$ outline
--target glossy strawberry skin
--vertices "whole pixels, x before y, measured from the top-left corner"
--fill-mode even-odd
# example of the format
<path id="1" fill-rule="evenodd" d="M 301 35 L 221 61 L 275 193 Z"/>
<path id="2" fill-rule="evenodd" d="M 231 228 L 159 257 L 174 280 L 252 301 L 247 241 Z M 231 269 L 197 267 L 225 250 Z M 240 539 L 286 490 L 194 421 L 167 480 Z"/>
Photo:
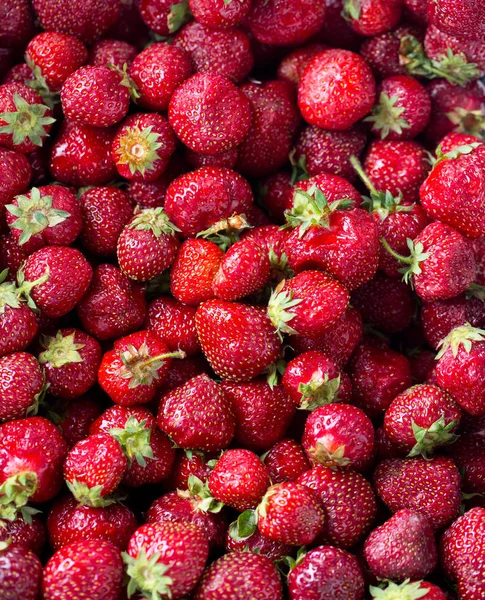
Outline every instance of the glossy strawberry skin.
<path id="1" fill-rule="evenodd" d="M 310 464 L 301 445 L 291 438 L 286 438 L 276 443 L 265 455 L 263 461 L 268 470 L 272 483 L 281 483 L 285 481 L 295 481 L 305 472 L 310 469 Z"/>
<path id="2" fill-rule="evenodd" d="M 11 544 L 1 551 L 0 555 L 1 563 L 0 571 L 2 596 L 7 600 L 14 599 L 21 593 L 23 600 L 37 600 L 42 574 L 42 566 L 37 556 L 29 549 L 21 545 L 15 544 Z"/>
<path id="3" fill-rule="evenodd" d="M 111 64 L 122 70 L 125 63 L 130 66 L 137 53 L 136 47 L 124 40 L 112 39 L 102 39 L 93 44 L 90 48 L 89 57 L 89 63 L 96 66 L 107 66 Z"/>
<path id="4" fill-rule="evenodd" d="M 146 327 L 160 337 L 167 344 L 171 351 L 182 350 L 189 356 L 193 356 L 199 354 L 201 350 L 197 334 L 195 322 L 195 316 L 196 310 L 194 307 L 185 305 L 173 298 L 166 296 L 161 296 L 152 301 L 148 308 Z"/>
<path id="5" fill-rule="evenodd" d="M 2 336 L 0 340 L 0 356 L 2 357 L 8 354 L 18 352 L 26 349 L 36 336 L 38 329 L 38 325 L 35 313 L 27 305 L 23 304 L 16 308 L 6 305 L 0 307 L 0 327 L 2 331 Z"/>
<path id="6" fill-rule="evenodd" d="M 329 48 L 325 45 L 320 43 L 310 43 L 292 51 L 283 58 L 278 67 L 277 74 L 277 78 L 282 81 L 297 89 L 301 77 L 307 65 L 314 56 Z"/>
<path id="7" fill-rule="evenodd" d="M 0 213 L 1 217 L 0 224 L 4 223 L 4 210 L 3 206 L 9 203 L 13 197 L 24 192 L 28 187 L 32 174 L 28 159 L 24 154 L 5 148 L 0 148 L 0 164 L 5 175 L 0 185 Z"/>
<path id="8" fill-rule="evenodd" d="M 190 10 L 197 22 L 214 29 L 225 29 L 237 25 L 249 12 L 251 5 L 250 0 L 242 0 L 234 6 L 232 3 L 226 4 L 220 0 L 190 0 L 189 3 Z"/>
<path id="9" fill-rule="evenodd" d="M 359 13 L 358 17 L 349 19 L 351 27 L 358 33 L 365 36 L 373 36 L 392 30 L 400 19 L 402 7 L 400 0 L 393 0 L 389 1 L 383 0 L 360 0 L 357 4 Z M 348 18 L 352 16 L 347 14 Z"/>
<path id="10" fill-rule="evenodd" d="M 42 519 L 33 514 L 31 523 L 27 523 L 20 514 L 12 521 L 5 521 L 5 526 L 0 533 L 0 541 L 4 541 L 11 540 L 12 544 L 25 547 L 30 550 L 35 554 L 39 556 L 44 548 L 47 538 L 46 527 Z"/>
<path id="11" fill-rule="evenodd" d="M 29 408 L 34 405 L 36 397 L 40 394 L 44 384 L 44 380 L 41 368 L 34 356 L 25 352 L 15 352 L 0 358 L 0 420 L 3 422 L 20 418 L 26 415 Z"/>

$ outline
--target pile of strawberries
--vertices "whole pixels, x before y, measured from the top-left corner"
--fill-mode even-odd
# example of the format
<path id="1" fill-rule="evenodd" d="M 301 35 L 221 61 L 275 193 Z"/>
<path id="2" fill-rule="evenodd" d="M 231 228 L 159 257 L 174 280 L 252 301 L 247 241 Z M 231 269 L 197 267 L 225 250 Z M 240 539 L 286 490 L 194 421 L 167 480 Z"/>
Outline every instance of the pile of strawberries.
<path id="1" fill-rule="evenodd" d="M 471 0 L 0 0 L 0 599 L 5 600 L 441 600 L 485 600 L 485 329 L 485 190 L 485 86 L 485 2 Z"/>

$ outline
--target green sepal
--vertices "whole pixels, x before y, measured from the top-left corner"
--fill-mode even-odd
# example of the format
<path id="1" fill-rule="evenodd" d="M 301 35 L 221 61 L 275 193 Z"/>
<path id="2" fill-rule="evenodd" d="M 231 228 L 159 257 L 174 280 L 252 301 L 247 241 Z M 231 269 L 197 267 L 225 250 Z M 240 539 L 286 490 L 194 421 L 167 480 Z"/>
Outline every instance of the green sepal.
<path id="1" fill-rule="evenodd" d="M 83 483 L 76 480 L 72 481 L 73 482 L 66 481 L 67 486 L 71 493 L 75 497 L 79 504 L 94 507 L 103 507 L 108 506 L 117 502 L 117 498 L 113 496 L 102 496 L 102 490 L 103 486 L 101 485 L 90 487 Z"/>
<path id="2" fill-rule="evenodd" d="M 293 186 L 297 181 L 301 181 L 310 179 L 310 175 L 307 168 L 305 155 L 301 155 L 297 161 L 295 157 L 296 152 L 296 148 L 293 148 L 289 155 L 289 158 L 292 169 L 291 177 L 290 182 Z"/>
<path id="3" fill-rule="evenodd" d="M 355 20 L 359 20 L 361 13 L 361 0 L 344 0 L 343 5 L 343 9 L 342 16 L 348 21 Z"/>
<path id="4" fill-rule="evenodd" d="M 0 519 L 8 520 L 10 521 L 14 520 L 26 505 L 30 498 L 36 491 L 38 483 L 38 479 L 36 473 L 31 471 L 24 471 L 11 476 L 4 481 L 0 486 Z M 27 514 L 29 511 L 23 511 Z"/>
<path id="5" fill-rule="evenodd" d="M 32 290 L 35 286 L 40 285 L 44 283 L 49 280 L 50 274 L 50 270 L 48 266 L 47 266 L 43 276 L 33 281 L 26 281 L 24 271 L 22 266 L 17 273 L 17 281 L 19 294 L 21 294 L 21 296 L 26 302 L 29 307 L 33 310 L 39 312 L 36 305 L 30 294 Z"/>
<path id="6" fill-rule="evenodd" d="M 398 96 L 389 97 L 385 92 L 381 92 L 378 103 L 374 107 L 371 115 L 363 120 L 372 123 L 374 128 L 380 132 L 381 139 L 385 139 L 391 131 L 401 136 L 403 130 L 410 127 L 409 123 L 400 116 L 405 112 L 406 108 L 395 106 L 399 100 Z"/>
<path id="7" fill-rule="evenodd" d="M 335 451 L 331 452 L 327 449 L 325 445 L 317 441 L 315 448 L 310 449 L 310 453 L 314 461 L 315 461 L 327 467 L 344 467 L 348 466 L 352 463 L 349 458 L 345 456 L 345 445 L 339 446 Z"/>
<path id="8" fill-rule="evenodd" d="M 108 62 L 107 67 L 116 72 L 120 75 L 121 79 L 120 84 L 128 89 L 130 96 L 131 102 L 132 100 L 135 104 L 140 97 L 137 85 L 135 83 L 128 74 L 128 67 L 127 63 L 124 63 L 122 68 L 119 67 Z"/>
<path id="9" fill-rule="evenodd" d="M 246 540 L 254 534 L 257 526 L 257 515 L 256 511 L 252 509 L 248 509 L 240 514 L 237 519 L 237 520 L 232 523 L 229 528 L 229 535 L 234 541 L 239 542 Z"/>
<path id="10" fill-rule="evenodd" d="M 177 492 L 180 497 L 191 497 L 195 499 L 197 509 L 203 512 L 219 513 L 224 506 L 224 503 L 214 498 L 209 489 L 207 483 L 202 482 L 199 478 L 192 474 L 188 477 L 188 488 L 187 492 L 179 490 Z"/>
<path id="11" fill-rule="evenodd" d="M 111 428 L 108 433 L 119 442 L 131 465 L 134 459 L 142 467 L 146 467 L 146 458 L 153 459 L 153 451 L 150 445 L 151 429 L 146 427 L 147 419 L 140 421 L 135 417 L 131 415 L 126 422 L 124 428 Z"/>
<path id="12" fill-rule="evenodd" d="M 395 258 L 402 263 L 409 265 L 398 270 L 403 274 L 403 281 L 412 286 L 412 276 L 421 274 L 422 270 L 420 264 L 422 262 L 429 258 L 429 253 L 424 252 L 424 245 L 420 242 L 415 243 L 409 237 L 407 240 L 407 245 L 410 252 L 410 257 L 405 257 L 399 254 L 392 249 L 385 238 L 381 237 L 381 242 L 385 249 Z"/>
<path id="13" fill-rule="evenodd" d="M 158 371 L 168 358 L 185 358 L 186 354 L 182 351 L 169 352 L 158 356 L 151 356 L 147 345 L 144 341 L 137 350 L 132 344 L 127 346 L 127 349 L 119 353 L 120 358 L 122 365 L 117 372 L 118 377 L 122 379 L 129 379 L 129 388 L 132 389 L 141 385 L 151 385 L 153 381 L 159 379 Z"/>
<path id="14" fill-rule="evenodd" d="M 467 299 L 474 298 L 476 298 L 482 301 L 485 301 L 485 286 L 480 285 L 473 283 L 472 283 L 465 292 Z"/>
<path id="15" fill-rule="evenodd" d="M 7 306 L 11 308 L 19 308 L 21 305 L 21 293 L 14 281 L 5 281 L 8 274 L 8 268 L 0 272 L 0 315 L 4 313 Z"/>
<path id="16" fill-rule="evenodd" d="M 409 578 L 399 584 L 392 581 L 384 581 L 381 585 L 386 587 L 369 586 L 369 591 L 373 600 L 418 600 L 424 597 L 428 594 L 429 590 L 428 588 L 421 588 L 422 581 L 416 581 L 410 582 Z"/>
<path id="17" fill-rule="evenodd" d="M 323 378 L 315 379 L 311 379 L 307 384 L 299 383 L 298 390 L 302 395 L 298 409 L 313 411 L 320 407 L 333 403 L 338 402 L 338 392 L 341 380 L 340 375 L 330 380 L 326 372 Z"/>
<path id="18" fill-rule="evenodd" d="M 455 132 L 470 134 L 481 138 L 485 132 L 485 116 L 482 110 L 479 109 L 475 110 L 467 110 L 466 108 L 459 106 L 455 106 L 452 111 L 445 114 L 453 124 Z"/>
<path id="19" fill-rule="evenodd" d="M 122 165 L 128 165 L 131 174 L 134 175 L 137 171 L 144 175 L 146 171 L 153 170 L 155 161 L 159 159 L 159 155 L 157 150 L 161 148 L 163 144 L 158 141 L 161 136 L 157 133 L 152 131 L 153 127 L 151 126 L 141 129 L 137 126 L 127 129 L 123 136 L 119 137 L 119 147 L 115 150 L 118 155 L 117 162 Z M 141 151 L 138 154 L 134 151 L 136 146 Z"/>
<path id="20" fill-rule="evenodd" d="M 76 332 L 64 336 L 61 331 L 58 331 L 55 336 L 42 336 L 41 343 L 45 350 L 39 354 L 39 363 L 44 364 L 48 363 L 50 367 L 57 368 L 74 363 L 80 363 L 84 360 L 78 351 L 86 346 L 84 344 L 74 343 Z"/>
<path id="21" fill-rule="evenodd" d="M 12 98 L 17 111 L 0 113 L 0 119 L 7 124 L 0 126 L 0 134 L 12 134 L 13 145 L 21 145 L 27 138 L 33 144 L 37 146 L 42 146 L 43 142 L 43 138 L 47 136 L 46 126 L 55 122 L 55 118 L 43 116 L 50 109 L 46 106 L 41 104 L 29 104 L 19 95 L 15 93 Z"/>
<path id="22" fill-rule="evenodd" d="M 127 590 L 127 594 L 129 598 L 134 594 L 138 592 L 147 600 L 160 600 L 172 597 L 171 587 L 173 584 L 173 579 L 165 573 L 170 570 L 171 566 L 159 562 L 161 557 L 161 553 L 155 553 L 148 558 L 144 548 L 142 548 L 135 559 L 124 551 L 121 555 L 126 566 L 126 570 L 129 580 Z"/>
<path id="23" fill-rule="evenodd" d="M 167 21 L 169 33 L 172 34 L 179 30 L 180 28 L 192 18 L 192 15 L 189 8 L 188 0 L 183 0 L 170 6 L 170 11 L 167 17 Z"/>
<path id="24" fill-rule="evenodd" d="M 131 229 L 151 231 L 157 238 L 164 234 L 173 236 L 176 232 L 180 232 L 180 229 L 175 226 L 169 219 L 162 207 L 151 209 L 144 209 L 135 214 L 130 223 L 127 227 Z"/>
<path id="25" fill-rule="evenodd" d="M 439 351 L 435 357 L 438 361 L 450 347 L 454 358 L 456 357 L 461 346 L 468 355 L 472 348 L 473 342 L 481 342 L 485 340 L 485 330 L 473 327 L 469 322 L 452 330 L 444 339 L 439 342 L 438 347 Z"/>
<path id="26" fill-rule="evenodd" d="M 290 310 L 300 304 L 304 300 L 293 298 L 293 290 L 285 292 L 281 291 L 285 281 L 284 279 L 275 289 L 272 293 L 268 303 L 267 315 L 276 329 L 277 334 L 282 341 L 284 332 L 292 336 L 299 333 L 288 324 L 296 315 Z"/>
<path id="27" fill-rule="evenodd" d="M 445 425 L 444 415 L 440 415 L 442 416 L 428 428 L 421 427 L 412 420 L 412 428 L 416 443 L 408 455 L 408 457 L 421 456 L 425 458 L 432 454 L 436 447 L 450 444 L 456 441 L 459 437 L 452 432 L 458 425 L 458 421 L 452 421 Z"/>
<path id="28" fill-rule="evenodd" d="M 267 374 L 267 383 L 272 391 L 277 384 L 278 386 L 279 377 L 283 375 L 286 369 L 287 362 L 283 359 L 280 359 L 270 365 L 265 371 Z"/>
<path id="29" fill-rule="evenodd" d="M 474 142 L 469 144 L 464 144 L 456 147 L 446 153 L 442 153 L 441 146 L 440 144 L 436 150 L 436 159 L 433 165 L 434 166 L 439 162 L 444 159 L 453 160 L 460 156 L 470 154 L 476 148 L 482 145 L 480 142 Z"/>

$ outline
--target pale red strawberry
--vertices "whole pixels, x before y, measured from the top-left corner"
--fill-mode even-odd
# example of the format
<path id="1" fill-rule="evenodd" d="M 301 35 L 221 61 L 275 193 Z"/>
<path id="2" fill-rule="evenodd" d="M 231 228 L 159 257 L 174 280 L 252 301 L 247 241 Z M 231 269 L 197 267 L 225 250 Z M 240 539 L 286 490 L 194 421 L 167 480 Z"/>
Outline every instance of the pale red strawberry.
<path id="1" fill-rule="evenodd" d="M 285 482 L 286 481 L 295 481 L 305 472 L 310 469 L 310 464 L 301 445 L 290 438 L 285 438 L 274 445 L 262 457 L 264 463 L 268 470 L 272 484 Z"/>
<path id="2" fill-rule="evenodd" d="M 44 390 L 45 380 L 39 364 L 33 355 L 25 352 L 15 352 L 0 358 L 0 421 L 4 422 L 23 417 L 37 412 L 39 400 Z"/>
<path id="3" fill-rule="evenodd" d="M 148 308 L 147 320 L 146 324 L 147 328 L 157 334 L 168 346 L 170 350 L 175 351 L 179 349 L 185 352 L 187 356 L 192 356 L 200 353 L 201 350 L 197 335 L 195 320 L 196 308 L 185 305 L 173 298 L 166 296 L 162 296 L 152 301 Z"/>

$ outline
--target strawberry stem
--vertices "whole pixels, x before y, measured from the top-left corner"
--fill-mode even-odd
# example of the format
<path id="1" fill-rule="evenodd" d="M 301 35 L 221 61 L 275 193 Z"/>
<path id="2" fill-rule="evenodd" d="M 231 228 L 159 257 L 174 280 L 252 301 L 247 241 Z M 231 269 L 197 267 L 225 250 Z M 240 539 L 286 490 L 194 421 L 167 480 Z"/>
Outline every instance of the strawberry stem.
<path id="1" fill-rule="evenodd" d="M 377 195 L 378 194 L 377 190 L 368 177 L 365 172 L 360 162 L 356 156 L 352 155 L 349 160 L 360 178 L 369 190 L 371 194 Z"/>
<path id="2" fill-rule="evenodd" d="M 175 352 L 167 353 L 163 354 L 152 357 L 141 363 L 136 366 L 141 369 L 152 364 L 157 361 L 162 361 L 168 358 L 174 358 L 183 359 L 186 357 L 186 353 L 180 350 Z"/>

